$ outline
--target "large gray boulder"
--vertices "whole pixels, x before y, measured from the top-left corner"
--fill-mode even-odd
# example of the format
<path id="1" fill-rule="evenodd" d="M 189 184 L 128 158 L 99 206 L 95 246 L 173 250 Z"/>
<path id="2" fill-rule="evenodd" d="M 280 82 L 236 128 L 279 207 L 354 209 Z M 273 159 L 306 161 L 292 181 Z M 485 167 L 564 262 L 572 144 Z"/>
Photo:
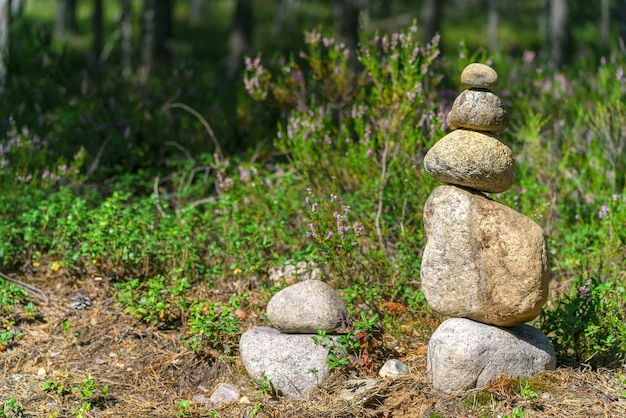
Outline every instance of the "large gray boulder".
<path id="1" fill-rule="evenodd" d="M 267 316 L 273 327 L 284 333 L 310 333 L 315 334 L 319 330 L 330 332 L 335 330 L 337 325 L 330 322 L 339 318 L 339 311 L 346 311 L 345 302 L 332 287 L 319 280 L 306 280 L 287 287 L 275 294 L 270 300 L 267 307 Z"/>
<path id="2" fill-rule="evenodd" d="M 424 159 L 424 166 L 429 175 L 440 182 L 454 184 L 486 192 L 502 192 L 507 190 L 515 180 L 516 168 L 511 149 L 499 140 L 495 135 L 463 129 L 458 129 L 451 132 L 438 141 L 427 153 Z"/>
<path id="3" fill-rule="evenodd" d="M 547 246 L 541 227 L 529 218 L 502 204 L 488 198 L 480 193 L 453 186 L 447 185 L 436 188 L 431 194 L 424 207 L 424 221 L 427 238 L 421 265 L 421 282 L 426 299 L 433 310 L 450 317 L 463 317 L 498 326 L 512 326 L 532 320 L 539 314 L 548 296 L 549 272 Z"/>
<path id="4" fill-rule="evenodd" d="M 330 369 L 327 363 L 329 350 L 330 349 L 321 344 L 316 344 L 313 339 L 314 335 L 306 334 L 284 334 L 275 329 L 267 327 L 256 327 L 243 333 L 240 340 L 239 349 L 242 361 L 250 377 L 255 381 L 267 376 L 275 390 L 287 397 L 293 399 L 298 399 L 306 397 L 310 391 L 322 384 L 329 377 Z M 335 345 L 335 337 L 329 337 L 326 345 Z"/>
<path id="5" fill-rule="evenodd" d="M 459 391 L 487 387 L 502 377 L 511 378 L 528 378 L 542 372 L 554 369 L 556 364 L 555 352 L 546 336 L 537 329 L 528 325 L 520 325 L 509 328 L 502 328 L 488 325 L 461 318 L 453 318 L 443 322 L 431 337 L 428 347 L 427 362 L 427 371 L 429 378 L 436 389 L 447 391 Z"/>

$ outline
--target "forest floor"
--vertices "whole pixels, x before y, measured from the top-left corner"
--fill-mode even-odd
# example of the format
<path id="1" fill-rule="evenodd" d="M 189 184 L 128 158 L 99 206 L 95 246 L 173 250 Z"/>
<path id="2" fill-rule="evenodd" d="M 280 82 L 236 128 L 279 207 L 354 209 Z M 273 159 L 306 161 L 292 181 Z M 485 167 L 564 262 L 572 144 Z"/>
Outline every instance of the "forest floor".
<path id="1" fill-rule="evenodd" d="M 563 366 L 531 379 L 530 384 L 522 388 L 519 381 L 501 381 L 486 390 L 454 394 L 439 393 L 429 385 L 426 378 L 426 341 L 418 341 L 409 346 L 389 340 L 398 358 L 410 367 L 410 374 L 399 378 L 380 379 L 375 373 L 359 378 L 379 378 L 379 385 L 361 401 L 349 403 L 338 396 L 346 381 L 355 377 L 347 370 L 333 372 L 329 380 L 303 400 L 293 402 L 260 392 L 248 377 L 234 347 L 232 356 L 198 356 L 183 346 L 182 328 L 158 329 L 136 319 L 117 306 L 113 297 L 115 289 L 108 280 L 95 277 L 72 277 L 60 271 L 41 268 L 32 270 L 19 279 L 43 290 L 49 297 L 48 304 L 37 304 L 39 314 L 33 319 L 17 324 L 23 336 L 13 345 L 0 354 L 0 402 L 5 405 L 10 400 L 17 401 L 18 412 L 4 411 L 3 417 L 172 417 L 180 416 L 209 417 L 490 417 L 626 417 L 626 371 L 575 369 Z M 239 401 L 213 409 L 192 400 L 195 395 L 209 396 L 222 381 L 239 387 L 242 396 Z M 263 323 L 260 312 L 250 311 L 240 326 L 241 332 Z M 95 390 L 87 393 L 69 389 L 84 387 L 90 376 Z M 80 413 L 86 399 L 91 405 L 91 410 Z M 57 383 L 45 392 L 41 386 L 46 383 Z M 106 396 L 102 396 L 101 388 L 106 385 L 108 389 Z"/>

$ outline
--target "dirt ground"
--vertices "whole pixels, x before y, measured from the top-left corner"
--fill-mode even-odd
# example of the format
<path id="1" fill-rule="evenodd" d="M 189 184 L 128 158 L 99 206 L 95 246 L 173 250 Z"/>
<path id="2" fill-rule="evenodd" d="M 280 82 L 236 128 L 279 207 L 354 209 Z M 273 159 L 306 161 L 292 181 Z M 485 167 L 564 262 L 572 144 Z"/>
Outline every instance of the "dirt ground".
<path id="1" fill-rule="evenodd" d="M 191 404 L 188 416 L 203 417 L 478 417 L 516 416 L 537 417 L 626 417 L 626 381 L 614 370 L 594 371 L 562 367 L 533 379 L 531 395 L 520 393 L 519 382 L 499 382 L 487 390 L 455 394 L 441 393 L 430 387 L 425 376 L 426 342 L 422 341 L 396 349 L 397 357 L 409 366 L 411 373 L 404 377 L 384 380 L 361 401 L 349 403 L 340 399 L 337 394 L 352 376 L 349 371 L 334 372 L 326 383 L 303 401 L 289 401 L 261 393 L 247 376 L 233 346 L 233 356 L 197 356 L 182 345 L 182 328 L 158 329 L 136 319 L 117 306 L 113 297 L 114 289 L 108 280 L 95 277 L 72 278 L 59 272 L 34 271 L 18 278 L 43 290 L 50 297 L 47 305 L 32 297 L 39 310 L 37 318 L 16 324 L 23 335 L 15 344 L 0 354 L 0 403 L 16 398 L 22 412 L 17 415 L 8 412 L 3 416 L 44 417 L 75 417 L 82 402 L 77 393 L 59 393 L 42 390 L 40 385 L 49 379 L 62 382 L 69 387 L 78 385 L 90 374 L 98 387 L 108 386 L 107 397 L 96 392 L 91 399 L 93 409 L 83 416 L 96 417 L 175 417 L 184 412 L 177 404 L 180 400 L 189 400 Z M 194 395 L 209 396 L 222 381 L 240 387 L 242 397 L 238 402 L 213 409 L 192 400 Z M 263 323 L 261 312 L 251 309 L 241 327 L 242 331 Z"/>

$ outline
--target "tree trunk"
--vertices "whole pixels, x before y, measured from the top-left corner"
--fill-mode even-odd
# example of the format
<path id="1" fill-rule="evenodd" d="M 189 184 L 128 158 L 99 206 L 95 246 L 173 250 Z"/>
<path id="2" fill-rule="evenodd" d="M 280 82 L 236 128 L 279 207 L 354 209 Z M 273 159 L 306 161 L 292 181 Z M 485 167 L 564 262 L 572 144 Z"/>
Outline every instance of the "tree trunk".
<path id="1" fill-rule="evenodd" d="M 538 26 L 538 29 L 540 36 L 544 43 L 544 45 L 547 45 L 549 41 L 549 29 L 550 13 L 550 9 L 549 0 L 539 0 Z"/>
<path id="2" fill-rule="evenodd" d="M 172 0 L 157 0 L 155 4 L 155 25 L 154 50 L 155 58 L 165 62 L 169 61 L 171 56 L 168 44 L 173 35 L 172 26 L 172 9 L 173 7 Z"/>
<path id="3" fill-rule="evenodd" d="M 92 28 L 93 38 L 92 42 L 91 61 L 93 64 L 97 63 L 100 59 L 102 53 L 104 36 L 103 33 L 104 15 L 103 4 L 103 0 L 95 0 L 93 1 Z"/>
<path id="4" fill-rule="evenodd" d="M 606 52 L 609 50 L 609 42 L 610 20 L 610 0 L 602 0 L 601 5 L 601 10 L 600 33 L 600 45 L 601 51 Z"/>
<path id="5" fill-rule="evenodd" d="M 626 0 L 619 0 L 618 13 L 619 35 L 620 39 L 619 41 L 621 52 L 626 55 L 626 45 L 625 47 L 626 41 Z"/>
<path id="6" fill-rule="evenodd" d="M 11 5 L 11 17 L 14 18 L 18 18 L 22 16 L 26 1 L 27 0 L 12 0 L 10 1 Z"/>
<path id="7" fill-rule="evenodd" d="M 392 10 L 392 0 L 381 0 L 380 3 L 379 9 L 380 17 L 383 18 L 387 18 L 391 16 Z"/>
<path id="8" fill-rule="evenodd" d="M 295 4 L 295 0 L 274 0 L 274 9 L 272 25 L 272 36 L 277 37 L 281 36 L 284 32 L 284 25 L 290 13 L 293 13 Z"/>
<path id="9" fill-rule="evenodd" d="M 569 34 L 568 27 L 568 9 L 567 0 L 552 0 L 550 14 L 550 33 L 551 37 L 550 42 L 550 51 L 555 67 L 560 67 L 564 62 L 568 45 L 568 38 Z"/>
<path id="10" fill-rule="evenodd" d="M 424 0 L 421 13 L 424 30 L 423 35 L 423 44 L 428 44 L 436 33 L 440 32 L 443 15 L 445 0 Z"/>
<path id="11" fill-rule="evenodd" d="M 500 47 L 499 42 L 499 36 L 498 32 L 499 22 L 499 14 L 497 5 L 498 1 L 496 0 L 488 0 L 488 32 L 489 46 L 491 53 L 498 52 Z"/>
<path id="12" fill-rule="evenodd" d="M 2 92 L 6 83 L 9 47 L 9 40 L 10 18 L 11 18 L 10 11 L 10 0 L 0 0 L 0 92 Z"/>
<path id="13" fill-rule="evenodd" d="M 120 42 L 122 69 L 123 75 L 127 77 L 132 73 L 132 17 L 131 0 L 121 0 L 120 33 L 121 31 Z"/>
<path id="14" fill-rule="evenodd" d="M 205 0 L 189 0 L 189 9 L 188 22 L 190 26 L 195 27 L 199 27 L 202 23 L 204 7 Z"/>
<path id="15" fill-rule="evenodd" d="M 252 0 L 237 0 L 236 6 L 233 18 L 229 40 L 229 54 L 227 64 L 229 76 L 233 77 L 242 69 L 242 57 L 250 48 L 252 36 Z"/>
<path id="16" fill-rule="evenodd" d="M 155 38 L 155 0 L 145 0 L 144 4 L 142 20 L 142 34 L 140 58 L 140 67 L 139 72 L 140 77 L 145 79 L 151 73 L 153 62 L 153 54 Z"/>
<path id="17" fill-rule="evenodd" d="M 355 69 L 358 65 L 358 62 L 356 52 L 358 45 L 359 17 L 361 10 L 361 5 L 359 0 L 337 0 L 336 4 L 338 8 L 337 13 L 340 17 L 339 19 L 340 23 L 340 37 L 345 41 L 346 45 L 350 52 L 349 61 L 351 66 Z"/>
<path id="18" fill-rule="evenodd" d="M 55 22 L 55 37 L 58 39 L 62 39 L 66 37 L 70 34 L 75 33 L 76 29 L 76 0 L 57 0 L 57 8 Z"/>

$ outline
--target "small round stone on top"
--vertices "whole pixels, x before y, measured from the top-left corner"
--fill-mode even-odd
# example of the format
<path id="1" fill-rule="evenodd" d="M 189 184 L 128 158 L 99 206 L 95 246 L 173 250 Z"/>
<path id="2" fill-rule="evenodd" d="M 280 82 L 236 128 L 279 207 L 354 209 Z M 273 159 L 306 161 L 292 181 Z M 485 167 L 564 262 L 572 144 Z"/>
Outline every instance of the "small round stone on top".
<path id="1" fill-rule="evenodd" d="M 498 86 L 498 75 L 496 71 L 487 65 L 479 63 L 472 63 L 466 66 L 461 75 L 461 82 L 465 85 L 471 88 L 488 88 Z"/>

